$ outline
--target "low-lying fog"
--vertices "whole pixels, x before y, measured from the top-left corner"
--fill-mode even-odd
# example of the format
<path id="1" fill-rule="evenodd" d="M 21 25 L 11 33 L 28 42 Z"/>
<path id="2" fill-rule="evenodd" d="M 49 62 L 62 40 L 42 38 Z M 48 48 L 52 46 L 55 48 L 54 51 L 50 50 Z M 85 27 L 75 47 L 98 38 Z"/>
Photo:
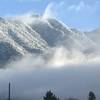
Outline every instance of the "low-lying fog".
<path id="1" fill-rule="evenodd" d="M 45 93 L 49 90 L 53 91 L 61 100 L 64 100 L 65 98 L 72 97 L 78 98 L 80 100 L 87 100 L 88 98 L 88 92 L 93 90 L 97 97 L 97 100 L 99 100 L 100 96 L 100 62 L 99 57 L 95 58 L 97 57 L 86 58 L 82 53 L 76 52 L 70 54 L 63 49 L 61 48 L 55 52 L 53 57 L 51 58 L 47 61 L 41 57 L 33 56 L 28 56 L 23 58 L 22 60 L 10 63 L 11 64 L 8 64 L 6 69 L 0 69 L 0 99 L 6 100 L 8 96 L 8 83 L 11 82 L 11 98 L 16 100 L 42 100 Z"/>

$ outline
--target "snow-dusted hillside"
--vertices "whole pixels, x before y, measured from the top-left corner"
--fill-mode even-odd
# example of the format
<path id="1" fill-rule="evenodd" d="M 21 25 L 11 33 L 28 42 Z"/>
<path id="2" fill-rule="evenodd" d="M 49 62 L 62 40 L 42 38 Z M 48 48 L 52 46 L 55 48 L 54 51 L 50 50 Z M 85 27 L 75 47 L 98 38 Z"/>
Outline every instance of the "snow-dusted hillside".
<path id="1" fill-rule="evenodd" d="M 58 46 L 63 45 L 63 46 L 67 48 L 65 49 L 72 50 L 74 49 L 77 50 L 84 52 L 89 50 L 95 48 L 96 44 L 83 33 L 77 30 L 78 31 L 74 30 L 73 30 L 63 23 L 62 22 L 55 19 L 49 19 L 51 18 L 45 19 L 42 18 L 38 17 L 40 18 L 35 18 L 33 22 L 30 24 L 31 28 L 37 32 L 48 44 L 48 45 L 52 47 L 53 46 Z"/>
<path id="2" fill-rule="evenodd" d="M 86 35 L 90 38 L 92 39 L 90 40 L 92 40 L 96 43 L 97 43 L 100 48 L 99 43 L 100 45 L 100 28 L 98 28 L 89 32 L 85 32 Z"/>
<path id="3" fill-rule="evenodd" d="M 19 18 L 4 18 L 6 19 L 0 18 L 0 63 L 4 62 L 5 63 L 14 57 L 21 56 L 23 56 L 27 54 L 39 53 L 46 53 L 51 52 L 52 48 L 59 46 L 64 46 L 66 49 L 71 51 L 76 50 L 80 51 L 84 53 L 88 53 L 88 54 L 95 51 L 96 46 L 97 46 L 95 42 L 94 42 L 90 39 L 83 33 L 75 29 L 70 29 L 68 26 L 61 22 L 55 19 L 48 18 L 44 18 L 41 16 L 29 16 L 31 17 L 31 21 L 30 23 L 26 23 L 22 20 Z"/>
<path id="4" fill-rule="evenodd" d="M 46 42 L 47 41 L 45 41 L 40 37 L 38 33 L 36 33 L 33 29 L 32 30 L 30 26 L 25 25 L 25 24 L 18 21 L 3 19 L 4 18 L 0 18 L 0 62 L 4 62 L 4 63 L 9 60 L 14 56 L 16 57 L 20 55 L 23 56 L 30 53 L 41 53 L 45 51 L 45 53 L 48 49 L 48 46 Z"/>

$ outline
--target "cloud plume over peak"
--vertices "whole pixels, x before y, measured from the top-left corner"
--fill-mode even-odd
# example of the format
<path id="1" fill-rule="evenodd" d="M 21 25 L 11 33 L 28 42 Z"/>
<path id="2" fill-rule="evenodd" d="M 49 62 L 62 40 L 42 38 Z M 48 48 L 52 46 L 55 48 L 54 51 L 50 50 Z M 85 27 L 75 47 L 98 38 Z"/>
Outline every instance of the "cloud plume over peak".
<path id="1" fill-rule="evenodd" d="M 54 14 L 53 12 L 53 8 L 54 4 L 53 3 L 49 3 L 45 9 L 44 13 L 43 14 L 43 18 L 44 18 L 54 17 L 53 13 Z"/>

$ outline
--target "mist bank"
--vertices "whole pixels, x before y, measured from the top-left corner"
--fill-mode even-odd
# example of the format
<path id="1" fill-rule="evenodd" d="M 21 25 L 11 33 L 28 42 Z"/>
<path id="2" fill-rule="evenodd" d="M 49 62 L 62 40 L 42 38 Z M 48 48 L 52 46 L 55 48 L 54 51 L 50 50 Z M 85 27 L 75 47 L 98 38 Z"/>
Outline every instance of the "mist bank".
<path id="1" fill-rule="evenodd" d="M 87 100 L 89 91 L 94 91 L 97 97 L 97 100 L 99 100 L 100 96 L 100 78 L 99 80 L 100 72 L 100 67 L 99 57 L 95 58 L 92 58 L 87 60 L 86 57 L 81 54 L 80 53 L 75 55 L 70 58 L 62 49 L 59 50 L 59 52 L 54 53 L 53 57 L 52 57 L 47 60 L 46 60 L 40 56 L 27 56 L 21 60 L 15 61 L 17 62 L 12 62 L 7 65 L 6 69 L 0 69 L 0 98 L 4 100 L 5 99 L 7 99 L 8 95 L 8 83 L 11 82 L 11 98 L 17 100 L 31 100 L 36 99 L 34 100 L 39 100 L 43 99 L 43 97 L 48 90 L 51 90 L 62 100 L 69 97 L 74 97 L 79 99 L 80 100 Z M 63 55 L 62 50 L 64 53 Z"/>
<path id="2" fill-rule="evenodd" d="M 34 99 L 38 100 L 43 98 L 43 95 L 45 95 L 46 91 L 51 90 L 62 99 L 66 98 L 71 97 L 79 98 L 80 100 L 87 99 L 88 93 L 89 91 L 93 91 L 96 93 L 97 99 L 97 100 L 99 99 L 100 91 L 100 85 L 99 87 L 100 81 L 99 77 L 100 75 L 100 71 L 99 73 L 100 67 L 99 69 L 100 64 L 82 64 L 84 65 L 79 64 L 81 65 L 71 66 L 65 66 L 68 68 L 64 68 L 64 67 L 59 69 L 51 68 L 37 68 L 29 70 L 19 69 L 12 69 L 0 70 L 0 93 L 1 97 L 7 98 L 8 86 L 8 82 L 11 82 L 11 97 L 16 99 L 19 98 L 20 100 L 23 99 L 33 100 Z"/>

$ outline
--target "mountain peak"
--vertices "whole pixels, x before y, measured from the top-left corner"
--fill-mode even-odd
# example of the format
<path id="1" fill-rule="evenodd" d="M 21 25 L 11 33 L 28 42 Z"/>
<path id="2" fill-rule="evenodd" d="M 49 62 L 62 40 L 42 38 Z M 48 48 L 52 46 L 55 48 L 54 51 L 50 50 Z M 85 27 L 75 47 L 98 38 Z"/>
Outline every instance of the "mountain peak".
<path id="1" fill-rule="evenodd" d="M 12 18 L 6 19 L 0 18 L 0 47 L 4 47 L 2 46 L 9 48 L 8 51 L 11 50 L 13 50 L 15 54 L 19 54 L 23 56 L 27 54 L 29 54 L 33 55 L 34 53 L 37 54 L 41 54 L 48 53 L 52 52 L 52 49 L 58 46 L 64 46 L 66 49 L 67 50 L 71 52 L 71 51 L 76 50 L 81 52 L 84 53 L 92 51 L 93 52 L 95 47 L 95 43 L 82 32 L 78 31 L 79 30 L 69 28 L 69 27 L 62 22 L 56 19 L 50 18 L 43 19 L 42 16 L 36 15 L 27 15 L 26 17 L 24 16 L 20 16 Z M 12 52 L 8 52 L 8 55 L 13 56 L 9 54 Z M 3 56 L 6 54 L 5 52 Z M 93 50 L 89 50 L 92 49 L 94 49 Z M 10 58 L 9 56 L 8 58 Z M 7 46 L 8 45 L 10 46 Z"/>

